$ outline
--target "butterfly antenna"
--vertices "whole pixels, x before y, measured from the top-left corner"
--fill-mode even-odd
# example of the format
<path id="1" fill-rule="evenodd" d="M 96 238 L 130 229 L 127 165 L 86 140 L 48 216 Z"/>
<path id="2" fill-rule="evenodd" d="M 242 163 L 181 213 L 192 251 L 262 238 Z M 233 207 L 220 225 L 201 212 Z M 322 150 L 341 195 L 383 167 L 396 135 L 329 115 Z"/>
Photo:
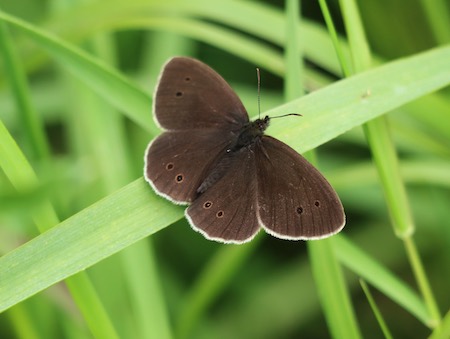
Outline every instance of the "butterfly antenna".
<path id="1" fill-rule="evenodd" d="M 260 106 L 261 98 L 260 100 L 261 94 L 261 83 L 260 70 L 257 66 L 256 70 L 257 74 L 257 96 L 258 112 L 258 116 L 260 119 L 261 108 L 260 110 Z M 273 117 L 271 118 L 279 118 L 289 116 L 302 116 L 301 114 L 293 113 L 290 113 L 279 116 Z"/>
<path id="2" fill-rule="evenodd" d="M 271 117 L 271 119 L 279 118 L 289 116 L 302 116 L 302 114 L 294 113 L 290 113 L 282 115 L 279 116 Z"/>
<path id="3" fill-rule="evenodd" d="M 260 84 L 261 80 L 260 75 L 260 69 L 258 68 L 256 68 L 257 76 L 257 96 L 258 112 L 258 116 L 260 119 L 260 111 L 261 113 L 260 106 Z"/>

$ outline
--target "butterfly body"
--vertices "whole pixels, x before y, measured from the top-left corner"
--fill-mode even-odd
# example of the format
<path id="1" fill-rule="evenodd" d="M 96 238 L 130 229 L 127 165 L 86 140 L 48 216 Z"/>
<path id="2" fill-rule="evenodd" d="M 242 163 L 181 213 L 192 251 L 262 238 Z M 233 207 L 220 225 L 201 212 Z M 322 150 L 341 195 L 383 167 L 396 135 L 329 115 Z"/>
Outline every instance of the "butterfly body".
<path id="1" fill-rule="evenodd" d="M 242 148 L 252 144 L 260 140 L 260 139 L 264 134 L 265 129 L 267 128 L 270 120 L 268 116 L 263 119 L 258 119 L 252 122 L 246 124 L 241 130 L 235 142 L 231 146 L 227 151 L 236 151 Z"/>
<path id="2" fill-rule="evenodd" d="M 192 227 L 209 239 L 230 243 L 242 243 L 251 240 L 261 227 L 271 234 L 283 239 L 313 239 L 325 237 L 338 232 L 345 225 L 345 216 L 339 198 L 324 177 L 300 155 L 284 143 L 264 134 L 271 120 L 267 117 L 250 122 L 246 111 L 238 97 L 225 81 L 212 69 L 197 60 L 178 56 L 170 60 L 164 67 L 155 93 L 154 106 L 154 116 L 161 127 L 167 130 L 151 142 L 146 151 L 144 176 L 157 193 L 176 203 L 191 205 L 186 209 L 186 216 Z"/>

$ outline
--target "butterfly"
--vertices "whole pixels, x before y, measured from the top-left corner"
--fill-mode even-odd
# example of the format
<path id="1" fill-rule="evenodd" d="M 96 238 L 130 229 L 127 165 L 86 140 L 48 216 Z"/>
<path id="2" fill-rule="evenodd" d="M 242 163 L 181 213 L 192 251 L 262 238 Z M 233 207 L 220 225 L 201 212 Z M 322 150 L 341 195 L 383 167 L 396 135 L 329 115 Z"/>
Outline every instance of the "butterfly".
<path id="1" fill-rule="evenodd" d="M 345 226 L 345 214 L 338 195 L 320 172 L 303 157 L 285 143 L 264 134 L 270 122 L 269 116 L 250 122 L 247 112 L 238 96 L 221 76 L 205 64 L 195 59 L 186 57 L 174 57 L 167 62 L 161 72 L 154 96 L 153 113 L 157 124 L 165 131 L 149 143 L 145 155 L 144 177 L 156 193 L 177 204 L 188 204 L 185 215 L 192 228 L 211 240 L 227 243 L 244 243 L 250 241 L 262 227 L 268 233 L 278 238 L 294 240 L 319 239 L 339 232 Z"/>

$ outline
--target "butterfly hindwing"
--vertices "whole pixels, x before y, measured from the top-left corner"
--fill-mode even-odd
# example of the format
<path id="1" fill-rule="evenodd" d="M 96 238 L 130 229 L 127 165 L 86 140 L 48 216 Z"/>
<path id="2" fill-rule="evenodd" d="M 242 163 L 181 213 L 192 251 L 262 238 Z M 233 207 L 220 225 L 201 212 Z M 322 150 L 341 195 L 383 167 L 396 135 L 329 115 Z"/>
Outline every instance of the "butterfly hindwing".
<path id="1" fill-rule="evenodd" d="M 261 225 L 266 231 L 280 238 L 291 239 L 313 239 L 325 237 L 338 232 L 345 225 L 345 217 L 342 205 L 335 191 L 321 173 L 304 158 L 290 147 L 278 140 L 268 136 L 263 136 L 255 148 L 258 189 L 258 208 Z"/>
<path id="2" fill-rule="evenodd" d="M 203 234 L 206 238 L 227 243 L 243 243 L 251 240 L 256 234 L 260 228 L 257 217 L 257 205 L 256 201 L 257 189 L 257 185 L 255 173 L 255 155 L 246 148 L 244 148 L 229 156 L 225 161 L 229 161 L 226 172 L 214 185 L 209 188 L 194 201 L 186 210 L 186 215 L 192 227 L 197 231 Z"/>

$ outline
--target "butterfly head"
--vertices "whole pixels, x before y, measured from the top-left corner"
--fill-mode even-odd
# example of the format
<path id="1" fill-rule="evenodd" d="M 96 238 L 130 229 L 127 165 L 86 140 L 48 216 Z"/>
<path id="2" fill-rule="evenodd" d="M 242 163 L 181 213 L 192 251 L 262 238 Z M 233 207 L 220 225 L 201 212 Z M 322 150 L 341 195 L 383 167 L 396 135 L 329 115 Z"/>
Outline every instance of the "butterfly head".
<path id="1" fill-rule="evenodd" d="M 265 116 L 264 119 L 258 119 L 253 122 L 254 127 L 258 130 L 261 134 L 262 135 L 269 125 L 270 120 L 269 116 Z"/>

